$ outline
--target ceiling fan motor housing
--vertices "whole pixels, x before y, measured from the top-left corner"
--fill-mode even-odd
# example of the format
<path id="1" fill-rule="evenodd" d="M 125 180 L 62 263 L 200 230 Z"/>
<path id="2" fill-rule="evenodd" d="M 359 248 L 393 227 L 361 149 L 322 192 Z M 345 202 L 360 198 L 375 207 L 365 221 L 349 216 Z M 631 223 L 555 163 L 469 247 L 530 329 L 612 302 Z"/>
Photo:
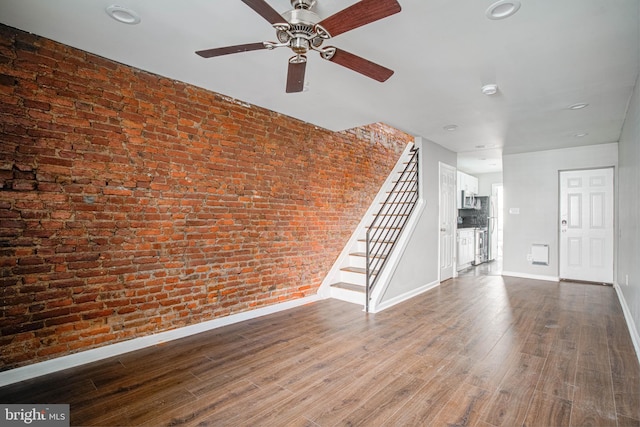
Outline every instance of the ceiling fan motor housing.
<path id="1" fill-rule="evenodd" d="M 310 9 L 315 5 L 316 1 L 317 0 L 291 0 L 291 5 L 296 9 Z"/>
<path id="2" fill-rule="evenodd" d="M 304 54 L 309 50 L 311 43 L 314 47 L 318 47 L 322 44 L 323 40 L 320 36 L 311 37 L 315 34 L 314 28 L 316 23 L 320 21 L 320 17 L 313 11 L 303 8 L 297 8 L 286 12 L 282 15 L 286 19 L 290 26 L 288 31 L 279 30 L 277 33 L 278 40 L 282 43 L 286 43 L 290 41 L 290 48 L 297 54 Z M 302 0 L 298 1 L 292 0 L 292 4 L 302 2 L 312 5 L 316 1 Z"/>

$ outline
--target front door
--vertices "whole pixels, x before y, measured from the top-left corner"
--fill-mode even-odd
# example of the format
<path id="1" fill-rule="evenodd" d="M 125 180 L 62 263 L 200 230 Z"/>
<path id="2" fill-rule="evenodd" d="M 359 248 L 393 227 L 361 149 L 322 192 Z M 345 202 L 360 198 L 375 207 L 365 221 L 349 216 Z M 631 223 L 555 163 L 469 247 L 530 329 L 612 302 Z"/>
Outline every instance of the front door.
<path id="1" fill-rule="evenodd" d="M 440 229 L 440 241 L 439 248 L 440 256 L 440 282 L 453 277 L 454 271 L 455 241 L 455 227 L 457 215 L 456 208 L 456 168 L 439 162 L 440 183 L 440 203 L 439 207 Z"/>
<path id="2" fill-rule="evenodd" d="M 613 168 L 571 171 L 560 171 L 560 278 L 603 283 L 613 283 L 613 190 Z"/>

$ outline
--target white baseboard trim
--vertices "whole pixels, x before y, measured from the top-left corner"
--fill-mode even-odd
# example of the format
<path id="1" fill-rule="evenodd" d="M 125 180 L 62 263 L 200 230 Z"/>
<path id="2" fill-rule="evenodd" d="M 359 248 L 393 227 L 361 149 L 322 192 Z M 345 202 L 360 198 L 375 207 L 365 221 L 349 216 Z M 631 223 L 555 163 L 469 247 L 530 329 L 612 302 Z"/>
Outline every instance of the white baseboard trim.
<path id="1" fill-rule="evenodd" d="M 376 313 L 391 307 L 395 305 L 405 301 L 430 290 L 440 285 L 440 282 L 436 280 L 437 281 L 432 282 L 388 300 L 375 305 L 375 307 L 370 307 L 370 313 Z"/>
<path id="2" fill-rule="evenodd" d="M 634 320 L 632 316 L 623 293 L 618 283 L 614 283 L 614 287 L 622 308 L 624 315 L 628 328 L 635 350 L 639 363 L 640 361 L 640 335 L 635 325 Z"/>
<path id="3" fill-rule="evenodd" d="M 0 387 L 59 371 L 108 358 L 133 351 L 204 332 L 221 327 L 275 313 L 304 305 L 324 299 L 316 294 L 308 297 L 293 300 L 227 316 L 163 332 L 72 354 L 6 371 L 0 373 Z"/>
<path id="4" fill-rule="evenodd" d="M 517 272 L 506 271 L 502 271 L 501 275 L 504 276 L 524 278 L 529 279 L 546 281 L 559 282 L 560 278 L 556 276 L 536 275 L 527 273 Z"/>

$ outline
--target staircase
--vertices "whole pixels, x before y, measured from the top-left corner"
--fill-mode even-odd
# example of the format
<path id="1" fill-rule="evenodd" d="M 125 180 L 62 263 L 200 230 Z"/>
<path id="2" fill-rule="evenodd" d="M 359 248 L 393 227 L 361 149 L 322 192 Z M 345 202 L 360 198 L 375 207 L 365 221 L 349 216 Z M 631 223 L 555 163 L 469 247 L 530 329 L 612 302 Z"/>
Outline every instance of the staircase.
<path id="1" fill-rule="evenodd" d="M 414 147 L 407 149 L 378 196 L 374 202 L 375 208 L 369 210 L 367 221 L 363 221 L 351 240 L 346 252 L 338 261 L 340 269 L 332 275 L 334 280 L 329 287 L 329 297 L 363 305 L 368 312 L 371 293 L 377 283 L 383 269 L 387 266 L 387 262 L 419 198 L 418 150 Z"/>

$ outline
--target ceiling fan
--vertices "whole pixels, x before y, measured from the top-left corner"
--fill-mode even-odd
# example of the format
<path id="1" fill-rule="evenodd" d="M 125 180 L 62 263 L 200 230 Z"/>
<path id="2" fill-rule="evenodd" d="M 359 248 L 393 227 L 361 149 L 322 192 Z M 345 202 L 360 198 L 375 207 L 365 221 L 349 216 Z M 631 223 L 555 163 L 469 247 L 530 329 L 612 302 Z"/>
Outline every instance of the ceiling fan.
<path id="1" fill-rule="evenodd" d="M 336 63 L 380 82 L 384 82 L 392 75 L 393 71 L 356 55 L 332 46 L 322 47 L 324 41 L 343 33 L 400 12 L 401 8 L 397 0 L 362 0 L 322 20 L 312 9 L 317 0 L 290 0 L 293 9 L 281 15 L 264 0 L 241 0 L 270 23 L 276 30 L 277 42 L 266 41 L 197 51 L 198 55 L 205 58 L 263 49 L 271 50 L 281 47 L 289 47 L 295 55 L 289 59 L 286 93 L 301 92 L 303 89 L 307 58 L 305 54 L 311 50 L 317 51 L 323 59 Z"/>

